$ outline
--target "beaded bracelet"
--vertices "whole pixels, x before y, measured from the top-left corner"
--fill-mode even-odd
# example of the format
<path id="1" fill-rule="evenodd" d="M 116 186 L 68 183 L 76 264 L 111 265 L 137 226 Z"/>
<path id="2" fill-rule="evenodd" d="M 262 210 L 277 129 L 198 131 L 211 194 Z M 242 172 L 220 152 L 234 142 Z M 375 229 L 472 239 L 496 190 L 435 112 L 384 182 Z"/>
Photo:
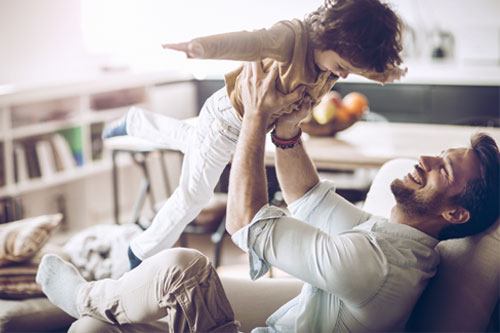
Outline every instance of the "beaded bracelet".
<path id="1" fill-rule="evenodd" d="M 302 131 L 299 127 L 299 131 L 297 135 L 289 139 L 284 139 L 280 138 L 276 135 L 276 131 L 274 128 L 271 134 L 271 140 L 274 145 L 279 148 L 284 149 L 292 148 L 296 145 L 301 143 L 301 137 Z"/>

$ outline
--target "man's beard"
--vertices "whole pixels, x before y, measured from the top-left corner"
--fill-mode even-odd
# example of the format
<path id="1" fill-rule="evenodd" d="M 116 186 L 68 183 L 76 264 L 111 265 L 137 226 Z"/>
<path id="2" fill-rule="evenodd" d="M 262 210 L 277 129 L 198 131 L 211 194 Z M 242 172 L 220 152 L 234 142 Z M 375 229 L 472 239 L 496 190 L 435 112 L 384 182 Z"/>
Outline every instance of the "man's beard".
<path id="1" fill-rule="evenodd" d="M 422 196 L 415 190 L 405 185 L 401 179 L 395 179 L 390 185 L 392 193 L 395 197 L 396 201 L 403 211 L 407 214 L 413 216 L 424 216 L 429 215 L 437 211 L 439 206 L 441 202 L 441 198 L 437 195 L 431 195 L 427 197 Z"/>

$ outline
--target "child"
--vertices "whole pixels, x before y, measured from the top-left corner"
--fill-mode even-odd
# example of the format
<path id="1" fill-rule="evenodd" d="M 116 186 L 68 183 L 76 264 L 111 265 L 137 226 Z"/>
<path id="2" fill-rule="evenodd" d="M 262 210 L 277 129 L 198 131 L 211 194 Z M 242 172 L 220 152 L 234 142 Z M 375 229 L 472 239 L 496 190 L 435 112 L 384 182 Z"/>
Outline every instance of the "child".
<path id="1" fill-rule="evenodd" d="M 396 14 L 386 5 L 376 0 L 326 0 L 325 4 L 302 20 L 281 21 L 269 28 L 249 32 L 243 31 L 198 38 L 186 43 L 174 44 L 165 44 L 164 48 L 185 52 L 189 58 L 222 59 L 249 61 L 261 61 L 266 72 L 272 66 L 278 66 L 277 89 L 285 94 L 294 92 L 302 96 L 287 112 L 299 109 L 302 102 L 312 106 L 318 103 L 322 96 L 331 90 L 338 77 L 345 78 L 351 72 L 382 83 L 390 82 L 403 76 L 407 71 L 398 67 L 401 63 L 401 24 Z M 243 110 L 239 93 L 241 67 L 225 76 L 225 87 L 214 93 L 205 103 L 194 126 L 175 119 L 136 108 L 132 108 L 118 125 L 106 129 L 102 136 L 107 137 L 126 134 L 161 144 L 168 148 L 182 151 L 184 155 L 180 184 L 155 217 L 150 227 L 130 243 L 129 254 L 132 269 L 143 260 L 174 244 L 187 224 L 193 220 L 213 195 L 213 190 L 224 168 L 230 160 L 235 148 L 240 128 Z"/>

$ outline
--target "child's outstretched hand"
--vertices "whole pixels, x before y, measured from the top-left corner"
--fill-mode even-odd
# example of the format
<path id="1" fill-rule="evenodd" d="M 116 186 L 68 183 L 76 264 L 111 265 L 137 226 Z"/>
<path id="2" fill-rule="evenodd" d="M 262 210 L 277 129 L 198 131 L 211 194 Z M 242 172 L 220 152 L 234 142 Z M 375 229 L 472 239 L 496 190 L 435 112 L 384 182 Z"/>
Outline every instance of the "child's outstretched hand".
<path id="1" fill-rule="evenodd" d="M 204 53 L 203 47 L 200 43 L 193 41 L 189 41 L 191 42 L 173 43 L 166 43 L 161 45 L 165 49 L 169 49 L 177 51 L 184 52 L 187 56 L 189 58 L 202 58 Z"/>
<path id="2" fill-rule="evenodd" d="M 391 83 L 404 77 L 408 71 L 408 68 L 406 67 L 403 68 L 395 66 L 391 66 L 381 73 L 377 73 L 373 72 L 365 76 L 370 79 L 381 83 L 382 84 Z"/>

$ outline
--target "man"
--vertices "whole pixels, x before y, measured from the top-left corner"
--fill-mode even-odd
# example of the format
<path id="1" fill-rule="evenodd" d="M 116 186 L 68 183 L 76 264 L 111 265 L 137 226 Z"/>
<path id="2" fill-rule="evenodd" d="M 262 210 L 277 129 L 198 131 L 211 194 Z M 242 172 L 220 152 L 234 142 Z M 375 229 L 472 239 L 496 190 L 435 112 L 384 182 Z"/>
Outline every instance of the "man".
<path id="1" fill-rule="evenodd" d="M 259 65 L 254 64 L 245 68 L 246 87 L 242 91 L 245 109 L 241 133 L 232 166 L 227 217 L 227 228 L 236 243 L 250 254 L 251 278 L 259 278 L 271 264 L 306 282 L 301 294 L 281 308 L 267 320 L 268 327 L 254 330 L 271 332 L 374 331 L 401 330 L 416 301 L 437 268 L 439 257 L 434 248 L 440 239 L 463 236 L 484 230 L 498 218 L 498 147 L 489 136 L 476 137 L 471 148 L 451 149 L 436 157 L 422 157 L 415 169 L 403 179 L 394 181 L 391 187 L 397 200 L 389 221 L 369 215 L 338 196 L 331 183 L 320 181 L 313 165 L 300 143 L 299 122 L 309 110 L 301 110 L 281 117 L 276 124 L 272 139 L 279 147 L 276 153 L 276 164 L 279 181 L 293 218 L 280 209 L 268 206 L 263 158 L 265 137 L 271 116 L 281 112 L 274 105 L 289 105 L 294 100 L 274 90 L 275 70 L 265 75 Z M 237 328 L 234 316 L 215 271 L 205 256 L 193 250 L 170 249 L 153 256 L 118 280 L 86 282 L 73 267 L 55 256 L 44 256 L 37 278 L 51 301 L 79 320 L 72 326 L 72 331 L 149 331 L 153 330 L 234 332 Z"/>
<path id="2" fill-rule="evenodd" d="M 398 204 L 392 209 L 389 221 L 371 216 L 348 203 L 335 193 L 333 184 L 320 181 L 313 164 L 300 144 L 300 120 L 308 110 L 281 117 L 275 126 L 274 141 L 286 149 L 276 149 L 276 164 L 278 179 L 292 217 L 288 217 L 281 209 L 268 206 L 263 164 L 264 135 L 272 108 L 266 103 L 274 99 L 274 92 L 261 88 L 262 96 L 253 104 L 246 103 L 248 116 L 244 118 L 237 151 L 233 159 L 227 220 L 227 229 L 241 248 L 249 252 L 252 278 L 257 278 L 266 272 L 269 266 L 275 266 L 306 282 L 300 295 L 277 311 L 266 321 L 271 330 L 315 332 L 332 331 L 377 331 L 402 330 L 415 303 L 431 277 L 435 274 L 440 255 L 434 249 L 439 240 L 470 235 L 483 231 L 498 219 L 499 154 L 497 145 L 490 137 L 483 135 L 473 136 L 471 148 L 451 149 L 438 156 L 422 156 L 412 172 L 401 180 L 396 180 L 390 185 Z M 255 64 L 253 74 L 248 76 L 249 86 L 258 86 L 263 74 Z M 253 100 L 250 94 L 245 100 Z"/>

